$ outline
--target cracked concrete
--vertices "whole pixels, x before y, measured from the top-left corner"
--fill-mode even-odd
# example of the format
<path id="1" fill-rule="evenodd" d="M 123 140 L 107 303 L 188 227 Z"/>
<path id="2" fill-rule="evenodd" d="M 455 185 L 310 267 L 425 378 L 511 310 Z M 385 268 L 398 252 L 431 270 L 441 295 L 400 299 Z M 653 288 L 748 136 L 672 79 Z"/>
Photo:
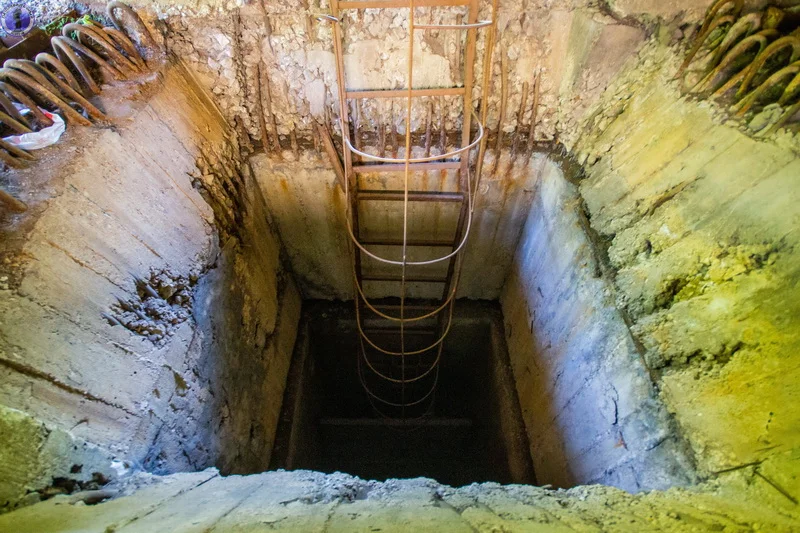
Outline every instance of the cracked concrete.
<path id="1" fill-rule="evenodd" d="M 800 341 L 794 321 L 797 316 L 797 237 L 792 220 L 796 220 L 797 137 L 785 132 L 770 140 L 755 140 L 737 124 L 726 119 L 719 109 L 682 98 L 671 78 L 679 62 L 673 51 L 656 38 L 641 52 L 639 61 L 607 90 L 575 149 L 586 166 L 580 189 L 593 229 L 606 241 L 616 304 L 629 316 L 631 329 L 641 345 L 648 365 L 654 369 L 660 394 L 693 449 L 701 470 L 715 471 L 777 455 L 789 461 L 798 443 L 796 415 L 783 409 L 800 369 L 792 357 Z M 797 479 L 797 468 L 788 461 L 784 479 Z"/>
<path id="2" fill-rule="evenodd" d="M 56 523 L 66 527 L 62 531 L 131 532 L 160 530 L 181 533 L 195 532 L 296 531 L 310 532 L 413 531 L 482 532 L 499 531 L 594 532 L 717 530 L 789 532 L 798 527 L 797 518 L 775 508 L 742 499 L 748 495 L 733 489 L 746 475 L 742 472 L 730 474 L 724 482 L 710 483 L 690 490 L 676 489 L 668 492 L 633 495 L 607 487 L 582 487 L 566 491 L 519 485 L 476 484 L 454 489 L 423 478 L 380 482 L 366 481 L 343 474 L 325 474 L 300 470 L 292 472 L 280 471 L 248 476 L 219 477 L 214 470 L 163 477 L 139 476 L 116 485 L 123 497 L 95 505 L 82 505 L 80 493 L 70 499 L 64 496 L 0 517 L 0 526 L 20 533 L 50 531 Z"/>
<path id="3" fill-rule="evenodd" d="M 502 299 L 513 369 L 540 481 L 562 486 L 599 482 L 637 491 L 725 479 L 692 491 L 675 490 L 633 497 L 600 487 L 560 491 L 485 485 L 454 490 L 427 482 L 375 483 L 306 473 L 223 479 L 210 472 L 156 482 L 155 494 L 175 496 L 185 526 L 197 513 L 196 497 L 206 499 L 197 522 L 219 529 L 231 526 L 356 530 L 383 519 L 390 525 L 471 530 L 511 529 L 596 530 L 708 528 L 790 530 L 783 513 L 796 514 L 799 442 L 796 402 L 798 331 L 798 137 L 787 131 L 758 139 L 711 102 L 684 100 L 671 80 L 679 62 L 680 44 L 709 2 L 634 0 L 592 2 L 502 1 L 498 21 L 502 34 L 493 58 L 488 126 L 495 141 L 501 133 L 507 144 L 487 153 L 477 232 L 459 296 Z M 0 506 L 34 502 L 57 474 L 88 482 L 93 474 L 143 468 L 162 473 L 219 465 L 224 473 L 260 471 L 268 464 L 302 297 L 352 297 L 341 215 L 342 199 L 324 158 L 310 148 L 316 121 L 335 129 L 337 108 L 329 29 L 313 19 L 326 2 L 141 2 L 134 3 L 181 63 L 102 98 L 115 122 L 113 127 L 69 128 L 62 144 L 42 152 L 39 165 L 2 182 L 32 207 L 26 215 L 3 220 L 0 277 L 0 418 L 7 441 Z M 347 17 L 346 67 L 350 86 L 404 86 L 405 14 L 366 13 Z M 167 269 L 180 279 L 197 278 L 193 309 L 160 338 L 142 339 L 103 316 L 122 300 L 143 314 L 140 280 Z M 55 501 L 31 521 L 80 516 L 98 526 L 143 527 L 173 510 L 143 492 L 140 506 L 110 503 L 96 508 Z M 457 84 L 459 40 L 425 31 L 415 44 L 425 85 Z M 585 168 L 560 171 L 546 156 L 518 161 L 518 147 L 533 125 L 535 141 L 560 141 Z M 365 130 L 404 132 L 399 106 L 364 104 L 352 110 Z M 457 129 L 462 109 L 437 99 L 414 110 L 413 129 L 423 132 L 429 108 L 437 132 Z M 542 94 L 536 111 L 517 108 L 538 72 Z M 281 489 L 280 512 L 261 504 Z M 754 503 L 746 512 L 726 500 L 741 501 L 745 494 Z M 449 22 L 458 15 L 434 14 L 432 20 Z"/>
<path id="4" fill-rule="evenodd" d="M 142 78 L 136 88 L 108 88 L 102 102 L 114 121 L 112 128 L 69 128 L 66 141 L 40 152 L 37 166 L 14 175 L 15 192 L 31 206 L 28 213 L 2 219 L 2 274 L 5 281 L 0 294 L 0 401 L 6 421 L 16 427 L 40 427 L 78 443 L 75 448 L 25 448 L 23 440 L 7 446 L 31 467 L 12 470 L 4 481 L 0 505 L 5 511 L 58 477 L 87 482 L 96 470 L 110 479 L 129 468 L 168 472 L 219 465 L 227 471 L 251 471 L 266 468 L 299 314 L 299 296 L 280 256 L 280 245 L 269 224 L 263 200 L 246 165 L 241 165 L 235 136 L 182 65 L 171 62 L 157 75 Z M 269 388 L 257 379 L 244 388 L 240 375 L 268 375 Z M 259 412 L 238 408 L 241 401 L 274 406 Z M 242 359 L 220 361 L 220 350 L 236 350 Z M 214 298 L 218 307 L 213 317 L 206 308 Z M 226 380 L 240 384 L 225 389 Z M 73 464 L 87 467 L 72 473 Z M 24 411 L 26 420 L 12 414 Z M 235 443 L 246 438 L 248 447 Z M 239 291 L 226 290 L 233 283 Z"/>
<path id="5" fill-rule="evenodd" d="M 548 161 L 536 178 L 535 194 L 501 298 L 512 367 L 525 421 L 538 482 L 563 487 L 589 483 L 610 484 L 633 492 L 694 483 L 695 479 L 693 460 L 665 409 L 630 332 L 610 295 L 611 286 L 593 263 L 597 261 L 593 245 L 582 227 L 578 190 L 555 163 Z"/>
<path id="6" fill-rule="evenodd" d="M 293 137 L 311 142 L 316 122 L 328 124 L 335 132 L 338 109 L 331 26 L 317 21 L 316 16 L 329 10 L 327 1 L 307 0 L 245 2 L 210 0 L 189 3 L 177 0 L 154 4 L 143 0 L 131 2 L 171 51 L 185 60 L 231 124 L 240 122 L 249 135 L 266 146 L 279 140 L 266 141 L 260 123 L 261 116 L 276 130 L 285 149 L 294 144 Z M 701 9 L 696 3 L 687 8 L 686 2 L 646 0 L 619 2 L 609 12 L 590 1 L 570 2 L 563 0 L 509 0 L 501 2 L 498 17 L 499 36 L 494 50 L 487 126 L 492 133 L 527 133 L 535 116 L 536 139 L 550 140 L 571 129 L 624 63 L 633 55 L 657 21 L 694 18 Z M 402 88 L 405 78 L 407 13 L 402 10 L 345 12 L 345 67 L 348 88 Z M 465 43 L 459 32 L 428 30 L 417 34 L 415 47 L 417 60 L 416 84 L 422 88 L 462 84 L 461 73 Z M 402 101 L 377 102 L 365 99 L 350 111 L 359 116 L 363 131 L 378 131 L 378 125 L 404 133 Z M 413 112 L 413 130 L 424 131 L 429 102 L 434 106 L 435 130 L 441 124 L 448 132 L 459 131 L 462 112 L 457 98 L 425 98 Z M 437 9 L 419 8 L 417 18 L 424 23 L 456 23 L 463 18 L 463 8 Z M 530 110 L 534 77 L 539 76 L 540 99 L 535 113 Z M 478 68 L 472 103 L 478 102 L 483 75 Z M 491 17 L 491 2 L 481 1 L 479 20 Z M 478 32 L 477 57 L 483 57 L 486 32 Z M 101 14 L 101 3 L 90 0 L 88 8 Z M 528 92 L 526 109 L 519 110 L 524 92 Z M 63 0 L 49 0 L 41 4 L 63 5 Z M 507 95 L 506 106 L 500 105 L 504 91 Z M 501 106 L 507 110 L 501 118 Z"/>

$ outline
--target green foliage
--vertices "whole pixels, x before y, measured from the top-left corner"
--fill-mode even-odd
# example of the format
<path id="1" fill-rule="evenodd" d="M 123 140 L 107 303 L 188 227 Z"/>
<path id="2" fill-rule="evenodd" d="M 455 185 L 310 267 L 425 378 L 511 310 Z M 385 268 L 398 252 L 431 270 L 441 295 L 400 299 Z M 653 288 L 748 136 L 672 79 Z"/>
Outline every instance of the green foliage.
<path id="1" fill-rule="evenodd" d="M 67 16 L 63 16 L 55 19 L 40 28 L 49 35 L 60 35 L 63 27 L 68 24 L 75 22 L 86 25 L 97 25 L 98 20 L 88 13 L 80 17 Z M 70 37 L 75 38 L 74 34 Z"/>

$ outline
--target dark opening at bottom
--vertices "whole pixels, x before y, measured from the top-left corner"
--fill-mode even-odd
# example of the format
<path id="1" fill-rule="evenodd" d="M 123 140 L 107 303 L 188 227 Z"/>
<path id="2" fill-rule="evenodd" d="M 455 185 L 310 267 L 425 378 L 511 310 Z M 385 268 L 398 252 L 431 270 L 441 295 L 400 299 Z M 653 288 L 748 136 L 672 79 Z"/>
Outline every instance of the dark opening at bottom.
<path id="1" fill-rule="evenodd" d="M 456 304 L 451 330 L 444 343 L 434 402 L 426 417 L 411 425 L 381 416 L 371 405 L 358 377 L 359 341 L 352 304 L 333 304 L 329 302 L 306 302 L 294 354 L 272 457 L 272 468 L 307 469 L 328 472 L 340 471 L 367 479 L 429 477 L 445 484 L 460 486 L 474 482 L 535 483 L 533 469 L 505 343 L 501 311 L 496 303 L 460 301 Z"/>

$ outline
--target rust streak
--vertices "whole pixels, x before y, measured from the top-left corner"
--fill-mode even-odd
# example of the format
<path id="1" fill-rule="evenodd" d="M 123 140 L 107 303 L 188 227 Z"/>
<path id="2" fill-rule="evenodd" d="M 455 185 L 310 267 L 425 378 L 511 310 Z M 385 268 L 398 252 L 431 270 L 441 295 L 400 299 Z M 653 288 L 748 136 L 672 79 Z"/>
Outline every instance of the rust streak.
<path id="1" fill-rule="evenodd" d="M 495 143 L 496 156 L 494 168 L 497 168 L 497 162 L 499 159 L 499 151 L 502 145 L 503 131 L 503 121 L 504 123 L 507 108 L 508 90 L 508 72 L 507 55 L 505 50 L 503 47 L 500 51 L 501 65 L 501 99 Z"/>
<path id="2" fill-rule="evenodd" d="M 446 110 L 444 98 L 440 96 L 439 101 L 440 114 L 439 137 L 439 146 L 440 154 L 444 154 L 446 151 L 446 139 L 447 135 L 446 130 Z"/>
<path id="3" fill-rule="evenodd" d="M 524 81 L 522 89 L 521 101 L 517 116 L 517 122 L 513 136 L 511 154 L 512 165 L 517 158 L 518 139 L 526 109 L 529 87 L 529 83 Z"/>
<path id="4" fill-rule="evenodd" d="M 537 116 L 539 101 L 539 74 L 535 72 L 533 80 L 533 91 L 531 117 L 527 141 L 526 164 L 529 161 L 532 153 L 535 141 L 535 136 L 537 120 Z"/>
<path id="5" fill-rule="evenodd" d="M 272 110 L 270 82 L 269 77 L 259 61 L 258 66 L 259 81 L 263 77 L 263 81 L 260 82 L 264 92 L 264 99 L 263 108 L 266 112 L 269 120 L 269 124 L 272 135 L 272 140 L 274 148 L 280 158 L 281 152 L 280 140 L 275 116 Z"/>
<path id="6" fill-rule="evenodd" d="M 264 116 L 264 107 L 262 102 L 261 67 L 261 61 L 257 65 L 257 70 L 256 89 L 257 95 L 256 104 L 262 139 L 262 145 L 265 152 L 269 152 L 269 136 L 267 130 L 266 120 Z"/>

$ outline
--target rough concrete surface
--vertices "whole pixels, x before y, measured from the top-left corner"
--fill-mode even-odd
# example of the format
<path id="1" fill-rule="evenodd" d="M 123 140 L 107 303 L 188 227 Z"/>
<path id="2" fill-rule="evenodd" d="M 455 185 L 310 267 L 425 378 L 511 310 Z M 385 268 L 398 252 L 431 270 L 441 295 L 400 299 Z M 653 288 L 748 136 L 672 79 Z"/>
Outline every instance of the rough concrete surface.
<path id="1" fill-rule="evenodd" d="M 685 42 L 709 1 L 616 0 L 612 1 L 501 0 L 488 107 L 491 138 L 461 296 L 503 299 L 511 358 L 537 473 L 557 486 L 600 481 L 635 491 L 710 479 L 709 485 L 633 496 L 609 487 L 581 487 L 568 491 L 483 484 L 453 490 L 424 479 L 376 483 L 306 472 L 223 478 L 212 472 L 135 480 L 119 489 L 152 484 L 128 497 L 93 507 L 67 495 L 0 517 L 0 530 L 257 530 L 269 527 L 304 530 L 416 529 L 641 531 L 654 530 L 794 531 L 800 490 L 800 420 L 797 402 L 800 337 L 798 137 L 785 130 L 765 139 L 748 132 L 715 102 L 683 99 L 673 80 Z M 315 21 L 327 2 L 149 1 L 133 2 L 170 51 L 182 59 L 148 78 L 117 86 L 100 97 L 112 124 L 91 129 L 74 127 L 30 169 L 1 175 L 0 184 L 30 205 L 29 212 L 0 220 L 0 509 L 83 488 L 140 468 L 164 473 L 218 465 L 225 474 L 262 470 L 269 463 L 302 297 L 345 298 L 352 296 L 342 212 L 344 202 L 325 157 L 310 149 L 316 121 L 336 130 L 337 100 L 330 27 Z M 405 86 L 406 12 L 346 15 L 345 64 L 350 88 Z M 415 43 L 422 85 L 458 84 L 461 43 L 446 32 L 420 32 Z M 363 132 L 404 131 L 400 102 L 352 106 Z M 534 140 L 559 140 L 583 168 L 565 167 L 566 180 L 546 156 L 519 156 L 531 128 Z M 457 131 L 462 110 L 445 99 L 430 102 L 435 131 Z M 438 211 L 414 213 L 416 225 L 444 234 L 455 221 Z M 376 232 L 398 220 L 397 213 L 384 208 L 364 228 Z M 428 101 L 414 109 L 412 129 L 424 133 Z M 457 13 L 419 14 L 424 22 L 455 22 Z M 396 188 L 391 179 L 364 175 L 375 188 Z M 530 108 L 535 75 L 541 92 L 535 109 Z M 452 176 L 424 176 L 452 187 Z M 37 2 L 56 11 L 66 2 Z M 529 107 L 519 110 L 527 82 Z"/>
<path id="2" fill-rule="evenodd" d="M 601 483 L 635 491 L 690 484 L 694 478 L 692 461 L 661 402 L 624 321 L 616 310 L 608 282 L 603 277 L 581 220 L 580 203 L 576 187 L 568 182 L 556 164 L 549 161 L 537 178 L 533 201 L 512 268 L 501 298 L 512 365 L 527 429 L 538 482 L 567 488 L 576 484 Z"/>
<path id="3" fill-rule="evenodd" d="M 231 123 L 239 121 L 253 138 L 275 146 L 274 131 L 287 148 L 293 131 L 301 138 L 312 139 L 315 122 L 326 123 L 337 132 L 338 102 L 331 26 L 316 20 L 317 15 L 330 11 L 327 0 L 305 0 L 249 2 L 212 0 L 152 2 L 148 0 L 129 1 L 171 50 L 187 62 Z M 604 2 L 555 0 L 501 0 L 497 17 L 499 34 L 491 61 L 492 71 L 487 124 L 491 132 L 527 132 L 534 121 L 537 139 L 552 139 L 568 127 L 561 122 L 576 120 L 597 97 L 619 68 L 635 52 L 656 20 L 697 19 L 707 1 L 687 7 L 685 1 Z M 400 10 L 349 11 L 343 15 L 345 67 L 348 88 L 403 88 L 406 74 L 408 12 Z M 466 32 L 428 30 L 415 35 L 415 86 L 438 87 L 462 84 Z M 368 99 L 350 111 L 359 116 L 363 131 L 377 131 L 379 124 L 405 132 L 403 100 L 380 102 Z M 433 104 L 434 130 L 441 124 L 450 132 L 459 130 L 463 112 L 459 98 L 423 98 L 413 112 L 413 130 L 424 131 L 428 104 Z M 416 19 L 423 23 L 457 23 L 465 12 L 464 8 L 417 9 Z M 472 103 L 478 104 L 483 76 L 478 61 Z M 80 7 L 102 15 L 106 3 L 93 0 Z M 491 18 L 491 1 L 480 0 L 479 20 Z M 535 116 L 532 110 L 533 83 L 538 75 L 540 95 Z M 478 31 L 477 58 L 483 58 L 486 31 Z M 524 84 L 528 84 L 526 108 L 519 114 Z M 259 117 L 265 117 L 270 143 L 265 142 Z M 50 12 L 58 12 L 64 0 L 50 0 Z M 502 94 L 507 93 L 505 112 L 501 118 Z"/>
<path id="4" fill-rule="evenodd" d="M 250 532 L 278 530 L 312 532 L 408 531 L 487 532 L 574 532 L 749 531 L 791 532 L 798 527 L 797 519 L 739 496 L 731 497 L 729 484 L 711 484 L 691 490 L 674 489 L 665 493 L 656 492 L 634 496 L 620 490 L 602 486 L 582 487 L 566 491 L 521 485 L 475 484 L 455 489 L 424 478 L 380 482 L 366 481 L 340 473 L 328 475 L 300 470 L 292 472 L 279 471 L 247 476 L 219 477 L 215 471 L 167 476 L 163 478 L 142 480 L 146 484 L 131 495 L 95 505 L 85 505 L 78 494 L 71 497 L 62 496 L 0 517 L 0 529 L 21 533 L 80 532 Z M 126 483 L 136 486 L 142 481 L 135 478 Z"/>
<path id="5" fill-rule="evenodd" d="M 23 503 L 34 503 L 50 494 L 56 494 L 67 489 L 66 482 L 59 487 L 52 487 L 54 478 L 68 479 L 78 484 L 86 486 L 93 481 L 100 480 L 99 485 L 104 484 L 104 478 L 114 476 L 113 457 L 106 451 L 61 429 L 48 428 L 45 424 L 22 412 L 0 406 L 0 433 L 3 437 L 3 445 L 0 449 L 0 502 L 15 502 L 21 498 L 20 485 L 32 491 L 25 495 Z M 40 452 L 31 454 L 31 447 Z"/>
<path id="6" fill-rule="evenodd" d="M 577 147 L 589 163 L 580 188 L 593 229 L 608 241 L 608 258 L 615 277 L 619 306 L 629 315 L 633 331 L 642 344 L 648 364 L 657 374 L 663 397 L 706 469 L 717 470 L 762 460 L 774 454 L 793 453 L 800 441 L 798 411 L 785 407 L 794 403 L 800 367 L 796 355 L 800 341 L 797 242 L 799 171 L 797 141 L 788 135 L 765 141 L 753 140 L 711 106 L 682 99 L 668 79 L 677 65 L 670 51 L 654 43 L 643 55 L 641 65 L 608 91 L 603 106 Z M 787 483 L 797 486 L 797 465 L 782 474 Z"/>
<path id="7" fill-rule="evenodd" d="M 65 141 L 38 153 L 40 161 L 29 169 L 4 175 L 3 182 L 31 207 L 26 214 L 4 217 L 0 298 L 0 400 L 6 430 L 2 434 L 6 472 L 0 506 L 7 509 L 28 493 L 27 502 L 52 484 L 72 491 L 59 477 L 88 484 L 96 471 L 108 479 L 131 467 L 167 472 L 219 465 L 226 471 L 253 471 L 266 466 L 299 314 L 299 297 L 279 258 L 279 241 L 271 233 L 261 194 L 231 157 L 239 155 L 235 136 L 183 65 L 168 64 L 158 74 L 104 92 L 103 106 L 112 118 L 114 128 L 81 128 L 70 125 Z M 229 302 L 209 320 L 207 295 L 223 291 Z M 258 400 L 263 409 L 228 412 L 242 403 Z M 270 376 L 243 387 L 237 374 Z M 226 349 L 236 350 L 243 362 L 218 356 Z M 236 180 L 243 180 L 241 199 L 231 188 L 221 191 Z M 247 452 L 238 440 L 252 438 L 255 451 Z M 240 332 L 220 327 L 226 320 L 242 327 Z M 258 374 L 247 366 L 258 360 Z M 237 234 L 227 229 L 235 218 Z"/>
<path id="8" fill-rule="evenodd" d="M 352 263 L 344 212 L 346 201 L 326 158 L 312 151 L 303 151 L 296 162 L 288 151 L 282 159 L 262 154 L 251 156 L 251 162 L 305 298 L 351 299 L 353 295 Z M 506 149 L 502 165 L 484 174 L 475 201 L 475 209 L 457 296 L 480 299 L 496 299 L 505 280 L 530 205 L 532 185 L 544 163 L 544 157 L 537 155 L 527 160 L 520 156 L 513 166 L 509 164 L 509 154 Z M 409 206 L 409 239 L 453 239 L 459 212 L 457 204 L 417 203 Z M 402 238 L 402 204 L 398 202 L 370 202 L 359 209 L 361 239 Z M 433 171 L 413 175 L 409 183 L 412 190 L 424 190 L 441 186 L 441 190 L 455 190 L 457 175 L 452 171 Z M 395 190 L 401 187 L 402 173 L 359 174 L 359 185 L 362 189 Z M 396 295 L 396 284 L 366 281 L 364 287 L 369 298 Z M 408 294 L 413 297 L 440 297 L 442 288 L 423 284 L 412 284 Z M 443 249 L 410 248 L 409 260 L 425 260 L 444 255 Z M 412 267 L 413 274 L 444 276 L 447 261 L 428 267 Z M 373 252 L 395 260 L 399 259 L 399 247 L 368 246 Z M 363 261 L 368 272 L 378 274 L 383 266 L 364 256 Z"/>

